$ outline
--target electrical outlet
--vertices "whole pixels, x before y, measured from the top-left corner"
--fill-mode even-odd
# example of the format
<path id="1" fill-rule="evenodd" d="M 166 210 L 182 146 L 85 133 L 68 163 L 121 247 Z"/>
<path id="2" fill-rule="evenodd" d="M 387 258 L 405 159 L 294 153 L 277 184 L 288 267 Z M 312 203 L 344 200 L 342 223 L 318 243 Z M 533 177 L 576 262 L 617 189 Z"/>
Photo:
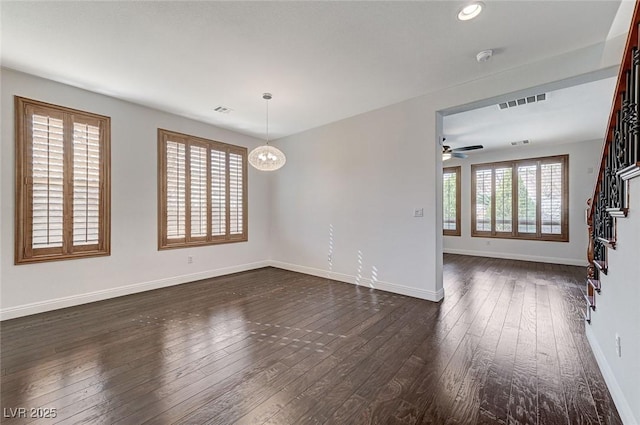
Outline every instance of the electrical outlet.
<path id="1" fill-rule="evenodd" d="M 192 256 L 188 256 L 187 258 L 187 262 L 188 264 L 192 264 L 193 262 L 193 258 Z"/>
<path id="2" fill-rule="evenodd" d="M 615 337 L 616 351 L 618 357 L 621 357 L 621 340 L 620 336 L 616 333 Z"/>
<path id="3" fill-rule="evenodd" d="M 424 216 L 424 212 L 423 208 L 415 208 L 414 211 L 414 217 L 422 217 Z"/>

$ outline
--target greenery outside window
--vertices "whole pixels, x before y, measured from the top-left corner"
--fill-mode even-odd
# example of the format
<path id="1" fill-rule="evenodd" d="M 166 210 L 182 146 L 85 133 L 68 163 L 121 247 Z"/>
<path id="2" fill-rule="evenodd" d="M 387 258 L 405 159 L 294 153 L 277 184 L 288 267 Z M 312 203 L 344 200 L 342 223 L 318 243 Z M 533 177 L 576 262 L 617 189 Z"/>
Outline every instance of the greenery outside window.
<path id="1" fill-rule="evenodd" d="M 460 178 L 461 170 L 461 166 L 455 167 L 447 167 L 443 169 L 443 234 L 447 236 L 461 236 L 460 221 L 460 186 L 461 182 Z"/>

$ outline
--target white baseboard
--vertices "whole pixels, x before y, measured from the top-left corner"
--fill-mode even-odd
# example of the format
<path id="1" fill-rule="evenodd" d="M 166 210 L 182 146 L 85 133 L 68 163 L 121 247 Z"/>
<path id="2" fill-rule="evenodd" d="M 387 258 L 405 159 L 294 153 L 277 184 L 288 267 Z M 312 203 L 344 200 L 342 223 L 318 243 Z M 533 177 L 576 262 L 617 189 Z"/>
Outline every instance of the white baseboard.
<path id="1" fill-rule="evenodd" d="M 268 263 L 273 267 L 330 279 L 374 289 L 376 289 L 427 300 L 437 302 L 444 298 L 444 288 L 436 292 L 410 287 L 403 285 L 365 278 L 363 277 L 359 279 L 356 276 L 325 270 L 304 266 L 287 263 L 279 261 L 272 260 Z"/>
<path id="2" fill-rule="evenodd" d="M 528 261 L 546 263 L 567 265 L 580 266 L 587 266 L 588 264 L 587 260 L 564 258 L 548 257 L 527 255 L 508 253 L 485 251 L 477 251 L 471 250 L 451 249 L 448 248 L 443 250 L 444 253 L 495 258 Z"/>
<path id="3" fill-rule="evenodd" d="M 44 312 L 108 299 L 176 285 L 189 282 L 235 273 L 270 266 L 268 261 L 256 262 L 211 270 L 190 274 L 144 282 L 76 295 L 11 307 L 0 310 L 0 321 L 21 317 Z"/>
<path id="4" fill-rule="evenodd" d="M 635 418 L 630 406 L 622 390 L 619 385 L 617 380 L 607 361 L 605 356 L 589 324 L 585 323 L 586 329 L 586 337 L 591 347 L 600 370 L 604 378 L 623 423 L 626 424 L 640 424 L 639 420 Z"/>

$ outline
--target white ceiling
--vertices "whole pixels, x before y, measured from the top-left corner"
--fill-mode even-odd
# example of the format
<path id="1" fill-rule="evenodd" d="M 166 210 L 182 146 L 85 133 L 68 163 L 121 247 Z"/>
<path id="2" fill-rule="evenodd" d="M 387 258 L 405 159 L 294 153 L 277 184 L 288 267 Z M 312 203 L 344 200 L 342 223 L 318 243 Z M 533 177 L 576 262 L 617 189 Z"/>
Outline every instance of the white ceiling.
<path id="1" fill-rule="evenodd" d="M 530 140 L 529 146 L 570 143 L 583 141 L 602 140 L 605 135 L 617 78 L 612 77 L 545 93 L 546 100 L 501 110 L 496 104 L 444 117 L 443 134 L 446 139 L 444 144 L 456 148 L 471 145 L 484 145 L 484 151 L 508 148 L 512 148 L 511 141 Z M 540 93 L 534 90 L 530 94 Z"/>
<path id="2" fill-rule="evenodd" d="M 460 22 L 455 17 L 463 1 L 282 2 L 181 2 L 57 2 L 6 1 L 1 2 L 2 65 L 8 67 L 192 118 L 251 135 L 263 137 L 265 120 L 262 93 L 270 90 L 275 96 L 270 104 L 270 129 L 275 138 L 292 134 L 453 85 L 603 41 L 607 37 L 620 2 L 616 0 L 596 1 L 486 1 L 486 11 L 473 21 Z M 489 48 L 497 52 L 491 61 L 480 64 L 475 61 L 476 52 Z M 212 110 L 221 104 L 234 110 L 231 114 L 219 114 Z"/>

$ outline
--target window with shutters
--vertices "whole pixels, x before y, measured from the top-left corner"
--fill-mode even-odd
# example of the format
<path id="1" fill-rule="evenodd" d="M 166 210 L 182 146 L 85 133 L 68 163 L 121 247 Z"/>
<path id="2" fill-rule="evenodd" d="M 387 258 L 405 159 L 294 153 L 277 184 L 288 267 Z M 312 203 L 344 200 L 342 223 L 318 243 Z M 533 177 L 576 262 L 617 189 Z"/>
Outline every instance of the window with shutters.
<path id="1" fill-rule="evenodd" d="M 449 236 L 461 236 L 460 221 L 460 180 L 461 166 L 455 167 L 447 167 L 443 169 L 443 234 Z"/>
<path id="2" fill-rule="evenodd" d="M 110 118 L 20 97 L 15 97 L 16 126 L 16 207 L 15 260 L 16 264 L 106 255 L 110 253 Z"/>
<path id="3" fill-rule="evenodd" d="M 159 185 L 159 249 L 164 249 L 244 241 L 248 241 L 247 202 L 247 149 L 236 146 L 161 129 L 158 131 Z"/>
<path id="4" fill-rule="evenodd" d="M 487 237 L 510 238 L 568 242 L 568 155 L 472 165 L 472 236 Z"/>

